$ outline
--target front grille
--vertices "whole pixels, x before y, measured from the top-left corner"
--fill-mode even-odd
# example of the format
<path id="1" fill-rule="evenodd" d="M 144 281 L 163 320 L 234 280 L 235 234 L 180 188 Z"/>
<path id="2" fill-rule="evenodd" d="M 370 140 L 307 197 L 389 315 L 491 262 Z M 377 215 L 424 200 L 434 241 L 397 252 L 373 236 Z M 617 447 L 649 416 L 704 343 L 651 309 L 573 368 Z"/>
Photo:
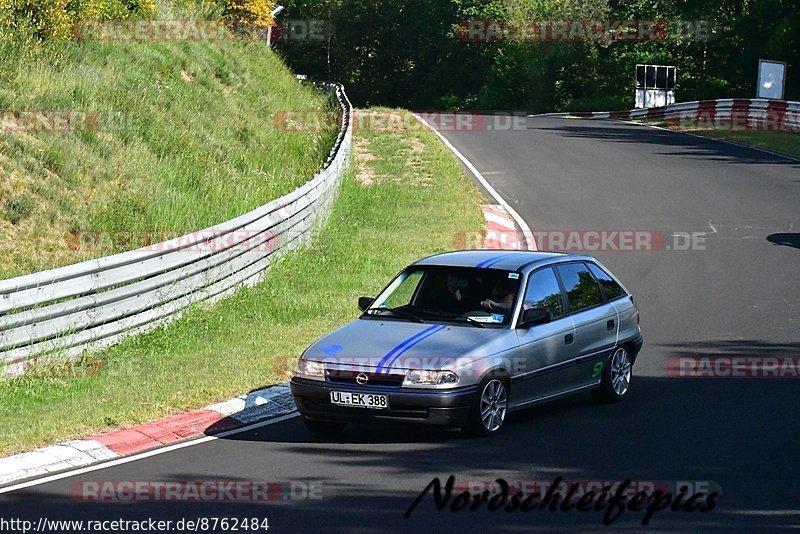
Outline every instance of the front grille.
<path id="1" fill-rule="evenodd" d="M 400 387 L 405 379 L 405 374 L 382 374 L 369 372 L 333 369 L 326 369 L 326 377 L 328 382 L 332 383 L 362 386 L 377 386 Z M 366 383 L 362 384 L 358 384 L 357 377 L 361 374 L 365 375 L 368 379 Z"/>

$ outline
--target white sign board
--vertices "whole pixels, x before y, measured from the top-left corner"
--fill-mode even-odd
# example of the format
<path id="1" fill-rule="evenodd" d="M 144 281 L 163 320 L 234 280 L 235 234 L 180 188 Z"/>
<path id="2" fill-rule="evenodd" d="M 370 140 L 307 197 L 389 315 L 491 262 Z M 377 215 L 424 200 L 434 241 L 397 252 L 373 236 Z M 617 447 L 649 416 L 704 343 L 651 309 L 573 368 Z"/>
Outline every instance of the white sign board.
<path id="1" fill-rule="evenodd" d="M 776 99 L 783 99 L 786 68 L 786 64 L 782 62 L 763 60 L 759 60 L 759 69 L 757 98 Z"/>
<path id="2" fill-rule="evenodd" d="M 635 108 L 642 108 L 661 107 L 675 103 L 676 70 L 674 66 L 639 64 L 636 66 L 635 89 Z"/>

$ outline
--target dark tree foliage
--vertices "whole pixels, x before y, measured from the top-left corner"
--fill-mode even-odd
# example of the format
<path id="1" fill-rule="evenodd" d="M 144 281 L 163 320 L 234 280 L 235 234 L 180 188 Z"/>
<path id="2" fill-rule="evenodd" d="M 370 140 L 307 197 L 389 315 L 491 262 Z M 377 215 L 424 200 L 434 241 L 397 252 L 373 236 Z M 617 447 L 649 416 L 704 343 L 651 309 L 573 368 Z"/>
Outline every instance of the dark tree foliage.
<path id="1" fill-rule="evenodd" d="M 294 39 L 286 35 L 275 45 L 295 71 L 317 78 L 344 81 L 357 105 L 403 106 L 415 109 L 500 109 L 539 112 L 545 111 L 632 108 L 634 68 L 637 63 L 676 64 L 678 75 L 677 100 L 755 96 L 758 58 L 787 62 L 786 99 L 800 100 L 800 0 L 361 0 L 285 0 L 287 11 L 279 16 L 285 20 L 329 20 L 334 32 L 326 39 Z M 660 20 L 672 28 L 675 21 L 711 21 L 705 38 L 674 35 L 667 39 L 636 42 L 524 42 L 520 41 L 476 42 L 456 38 L 458 21 L 477 19 L 534 19 L 567 20 L 592 18 Z"/>

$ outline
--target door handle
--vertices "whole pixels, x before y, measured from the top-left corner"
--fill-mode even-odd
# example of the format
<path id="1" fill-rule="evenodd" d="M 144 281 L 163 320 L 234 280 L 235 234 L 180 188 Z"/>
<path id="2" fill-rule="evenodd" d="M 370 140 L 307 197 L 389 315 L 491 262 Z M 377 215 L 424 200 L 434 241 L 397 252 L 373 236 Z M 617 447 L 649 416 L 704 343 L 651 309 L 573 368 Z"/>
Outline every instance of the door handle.
<path id="1" fill-rule="evenodd" d="M 610 330 L 614 329 L 615 325 L 615 321 L 612 319 L 611 319 L 607 321 L 607 329 Z"/>
<path id="2" fill-rule="evenodd" d="M 566 334 L 564 340 L 565 340 L 565 344 L 569 344 L 573 343 L 574 339 L 574 335 L 572 334 Z"/>

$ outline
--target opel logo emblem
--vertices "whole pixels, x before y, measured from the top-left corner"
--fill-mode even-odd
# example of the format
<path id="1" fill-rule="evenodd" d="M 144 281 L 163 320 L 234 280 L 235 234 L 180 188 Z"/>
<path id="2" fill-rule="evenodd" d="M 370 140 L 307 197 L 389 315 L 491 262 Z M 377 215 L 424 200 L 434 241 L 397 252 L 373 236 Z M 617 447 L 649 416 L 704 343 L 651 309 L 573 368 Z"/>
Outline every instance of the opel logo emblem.
<path id="1" fill-rule="evenodd" d="M 364 373 L 359 373 L 356 378 L 357 383 L 361 385 L 363 385 L 367 383 L 369 379 L 367 375 Z"/>

